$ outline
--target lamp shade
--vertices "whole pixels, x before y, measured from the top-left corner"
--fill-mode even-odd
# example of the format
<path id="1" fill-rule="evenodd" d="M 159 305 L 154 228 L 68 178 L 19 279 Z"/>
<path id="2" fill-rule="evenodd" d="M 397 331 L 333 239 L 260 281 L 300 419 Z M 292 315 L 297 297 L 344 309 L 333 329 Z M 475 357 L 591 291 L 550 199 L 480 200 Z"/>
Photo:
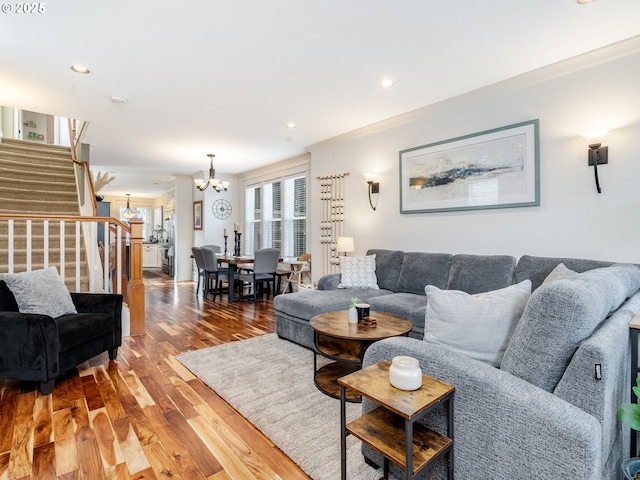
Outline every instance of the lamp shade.
<path id="1" fill-rule="evenodd" d="M 595 129 L 590 129 L 580 132 L 580 135 L 586 140 L 589 145 L 597 144 L 601 144 L 604 138 L 608 134 L 608 129 L 602 128 L 593 128 Z"/>
<path id="2" fill-rule="evenodd" d="M 337 240 L 336 250 L 339 252 L 343 252 L 347 253 L 350 252 L 354 252 L 354 242 L 353 237 L 338 237 Z"/>

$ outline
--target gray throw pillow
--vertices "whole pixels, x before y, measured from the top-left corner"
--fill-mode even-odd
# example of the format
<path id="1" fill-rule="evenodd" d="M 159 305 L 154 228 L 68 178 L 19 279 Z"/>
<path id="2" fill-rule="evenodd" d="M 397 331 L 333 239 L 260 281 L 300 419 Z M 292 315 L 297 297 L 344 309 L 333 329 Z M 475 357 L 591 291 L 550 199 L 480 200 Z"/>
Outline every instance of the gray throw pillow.
<path id="1" fill-rule="evenodd" d="M 54 318 L 69 314 L 76 314 L 77 310 L 66 287 L 55 266 L 44 269 L 14 274 L 0 274 L 15 298 L 21 313 L 45 314 Z"/>
<path id="2" fill-rule="evenodd" d="M 427 300 L 424 341 L 442 345 L 456 352 L 489 364 L 495 367 L 499 366 L 510 338 L 522 314 L 531 294 L 531 282 L 527 279 L 521 283 L 497 290 L 472 295 L 458 290 L 443 290 L 431 285 L 425 287 Z"/>

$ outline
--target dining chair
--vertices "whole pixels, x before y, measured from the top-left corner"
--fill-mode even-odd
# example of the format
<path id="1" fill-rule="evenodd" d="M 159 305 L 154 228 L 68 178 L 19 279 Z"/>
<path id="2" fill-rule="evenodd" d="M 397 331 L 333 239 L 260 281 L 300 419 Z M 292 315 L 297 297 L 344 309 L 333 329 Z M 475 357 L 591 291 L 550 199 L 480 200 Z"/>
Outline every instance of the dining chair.
<path id="1" fill-rule="evenodd" d="M 265 283 L 268 285 L 271 281 L 275 293 L 275 280 L 280 254 L 279 249 L 271 248 L 266 248 L 254 251 L 254 259 L 252 273 L 243 273 L 236 276 L 236 278 L 240 283 L 241 293 L 244 289 L 245 283 L 248 283 L 252 285 L 254 304 L 257 303 L 257 292 L 259 284 L 263 289 Z"/>
<path id="2" fill-rule="evenodd" d="M 214 248 L 210 246 L 204 246 L 200 248 L 204 262 L 205 268 L 206 289 L 204 291 L 204 297 L 205 299 L 211 290 L 213 293 L 213 301 L 215 302 L 217 294 L 222 288 L 223 281 L 229 281 L 228 271 L 218 268 L 218 262 Z"/>
<path id="3" fill-rule="evenodd" d="M 222 247 L 218 245 L 210 244 L 211 245 L 204 245 L 199 248 L 211 248 L 214 250 L 215 254 L 222 254 Z M 221 267 L 219 266 L 217 271 L 222 272 L 228 274 L 228 267 Z"/>
<path id="4" fill-rule="evenodd" d="M 203 290 L 204 292 L 205 270 L 205 266 L 203 257 L 202 252 L 200 247 L 191 247 L 192 255 L 196 264 L 198 275 L 196 294 L 197 296 L 200 286 L 200 282 L 202 278 L 203 284 Z"/>

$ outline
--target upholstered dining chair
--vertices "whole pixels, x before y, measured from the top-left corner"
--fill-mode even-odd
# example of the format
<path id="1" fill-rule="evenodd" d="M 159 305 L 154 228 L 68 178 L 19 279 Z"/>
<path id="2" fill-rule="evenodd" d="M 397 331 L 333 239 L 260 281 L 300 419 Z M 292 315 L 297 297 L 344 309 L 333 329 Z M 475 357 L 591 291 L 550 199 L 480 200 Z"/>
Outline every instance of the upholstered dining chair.
<path id="1" fill-rule="evenodd" d="M 229 280 L 228 271 L 227 269 L 222 269 L 218 268 L 218 261 L 216 257 L 215 249 L 210 246 L 204 246 L 200 248 L 204 262 L 205 270 L 205 283 L 203 296 L 206 298 L 211 290 L 213 293 L 213 301 L 215 301 L 217 294 L 222 288 L 222 283 Z"/>
<path id="2" fill-rule="evenodd" d="M 198 275 L 196 294 L 197 295 L 199 290 L 201 278 L 203 282 L 203 292 L 204 290 L 204 283 L 206 279 L 205 276 L 205 268 L 204 261 L 200 247 L 191 247 L 192 255 L 196 264 Z"/>
<path id="3" fill-rule="evenodd" d="M 218 245 L 210 244 L 211 245 L 204 245 L 199 248 L 212 248 L 216 255 L 217 254 L 222 254 L 222 247 Z M 228 274 L 228 267 L 222 267 L 218 266 L 218 272 L 224 273 Z"/>
<path id="4" fill-rule="evenodd" d="M 252 285 L 254 304 L 257 303 L 257 295 L 258 285 L 263 287 L 266 282 L 267 285 L 272 282 L 272 288 L 274 292 L 276 287 L 275 283 L 276 273 L 280 255 L 280 250 L 273 248 L 266 248 L 254 251 L 254 259 L 253 268 L 250 273 L 243 273 L 236 276 L 236 278 L 240 283 L 241 292 L 244 288 L 246 282 Z"/>

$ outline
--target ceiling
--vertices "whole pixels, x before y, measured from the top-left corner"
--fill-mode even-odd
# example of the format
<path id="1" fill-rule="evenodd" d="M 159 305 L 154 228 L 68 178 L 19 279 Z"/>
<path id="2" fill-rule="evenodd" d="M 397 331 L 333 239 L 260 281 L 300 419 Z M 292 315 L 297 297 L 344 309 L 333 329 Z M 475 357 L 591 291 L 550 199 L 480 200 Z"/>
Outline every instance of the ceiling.
<path id="1" fill-rule="evenodd" d="M 0 105 L 90 121 L 86 142 L 90 143 L 92 169 L 114 172 L 116 179 L 102 191 L 110 195 L 156 196 L 163 193 L 175 174 L 198 175 L 209 168 L 207 154 L 214 152 L 216 172 L 222 178 L 306 153 L 305 146 L 640 34 L 640 2 L 636 0 L 601 0 L 581 6 L 574 0 L 453 0 L 319 0 L 198 0 L 171 2 L 160 0 L 112 1 L 61 0 L 43 3 L 44 13 L 0 13 Z M 89 75 L 80 75 L 69 70 L 74 63 L 90 68 Z M 380 89 L 378 84 L 385 77 L 395 81 L 392 89 Z M 123 105 L 110 102 L 113 95 L 127 100 Z M 296 122 L 297 128 L 286 128 L 287 122 Z M 14 9 L 18 3 L 4 3 Z"/>

